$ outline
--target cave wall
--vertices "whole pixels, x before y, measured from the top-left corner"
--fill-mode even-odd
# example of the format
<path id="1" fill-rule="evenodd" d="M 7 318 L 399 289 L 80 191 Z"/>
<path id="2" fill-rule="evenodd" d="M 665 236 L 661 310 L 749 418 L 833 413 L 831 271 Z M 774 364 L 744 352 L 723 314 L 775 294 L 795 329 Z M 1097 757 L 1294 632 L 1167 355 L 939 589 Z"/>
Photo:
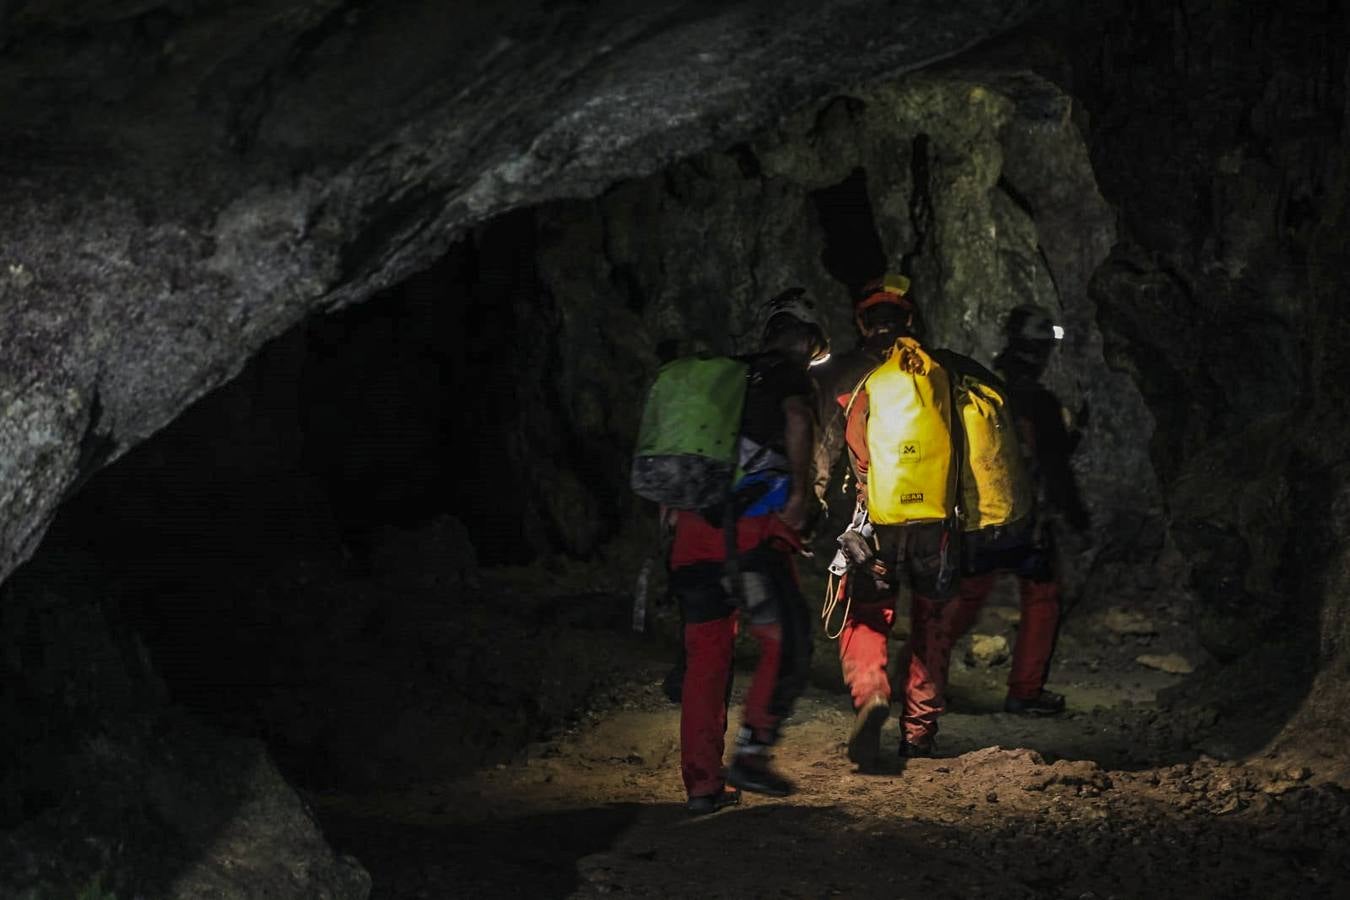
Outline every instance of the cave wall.
<path id="1" fill-rule="evenodd" d="M 628 4 L 453 4 L 416 0 L 377 4 L 267 0 L 230 5 L 27 1 L 0 7 L 0 272 L 0 512 L 0 578 L 32 551 L 58 503 L 81 478 L 156 431 L 196 398 L 237 371 L 254 351 L 311 311 L 355 302 L 435 262 L 462 230 L 510 209 L 559 197 L 592 195 L 618 179 L 652 172 L 672 160 L 739 139 L 779 115 L 852 79 L 899 73 L 945 57 L 1023 19 L 1033 3 L 853 3 L 836 10 L 805 2 L 763 5 L 675 3 L 634 12 Z"/>
<path id="2" fill-rule="evenodd" d="M 1346 16 L 1338 3 L 1241 4 L 1136 0 L 1065 9 L 935 73 L 893 83 L 1025 18 L 1033 3 L 778 5 L 675 4 L 636 16 L 620 5 L 250 3 L 219 10 L 200 4 L 23 2 L 0 5 L 0 578 L 34 549 L 57 507 L 92 473 L 143 441 L 307 313 L 353 303 L 434 263 L 464 231 L 514 208 L 538 205 L 537 271 L 502 298 L 519 327 L 519 418 L 505 437 L 516 458 L 546 460 L 529 479 L 546 530 L 524 541 L 589 554 L 633 512 L 606 507 L 621 479 L 622 440 L 633 428 L 642 378 L 595 378 L 589 367 L 649 373 L 659 340 L 695 327 L 713 343 L 743 348 L 749 304 L 783 279 L 834 297 L 834 339 L 849 333 L 842 288 L 820 256 L 829 240 L 813 197 L 862 169 L 883 254 L 912 263 L 937 341 L 988 360 L 1001 311 L 1020 297 L 1060 305 L 1071 332 L 1053 382 L 1073 408 L 1091 410 L 1083 476 L 1097 507 L 1135 520 L 1137 534 L 1174 544 L 1205 607 L 1201 634 L 1215 655 L 1230 660 L 1279 640 L 1274 664 L 1312 657 L 1322 670 L 1294 724 L 1342 728 L 1350 677 L 1350 491 L 1344 455 L 1350 335 L 1338 309 L 1346 279 Z M 23 648 L 41 644 L 69 657 L 70 716 L 84 720 L 158 706 L 158 689 L 131 638 L 110 627 L 89 587 L 52 580 L 65 593 L 6 609 L 7 663 L 41 670 Z M 111 768 L 141 772 L 107 807 L 127 806 L 155 769 L 153 740 L 121 733 L 97 745 Z M 277 800 L 303 854 L 315 849 L 298 802 L 242 749 L 222 766 Z M 327 864 L 338 895 L 360 896 L 360 874 L 326 856 Z M 644 239 L 654 223 L 701 249 L 696 259 Z M 175 821 L 172 804 L 145 813 L 145 822 Z M 752 234 L 741 206 L 764 215 Z M 228 824 L 234 797 L 213 820 Z"/>
<path id="3" fill-rule="evenodd" d="M 1345 551 L 1334 496 L 1341 494 L 1338 467 L 1347 425 L 1342 398 L 1345 329 L 1339 322 L 1337 288 L 1343 281 L 1347 18 L 1339 4 L 1130 3 L 1090 27 L 1103 36 L 1090 55 L 1072 55 L 1058 76 L 1081 98 L 1089 116 L 1093 162 L 1105 195 L 1120 211 L 1122 241 L 1092 281 L 1109 361 L 1137 382 L 1156 418 L 1153 460 L 1165 487 L 1173 536 L 1192 566 L 1192 583 L 1205 605 L 1201 636 L 1220 657 L 1231 658 L 1286 630 L 1291 621 L 1322 630 L 1321 652 L 1338 653 L 1345 593 L 1323 578 L 1323 553 L 1335 571 Z"/>

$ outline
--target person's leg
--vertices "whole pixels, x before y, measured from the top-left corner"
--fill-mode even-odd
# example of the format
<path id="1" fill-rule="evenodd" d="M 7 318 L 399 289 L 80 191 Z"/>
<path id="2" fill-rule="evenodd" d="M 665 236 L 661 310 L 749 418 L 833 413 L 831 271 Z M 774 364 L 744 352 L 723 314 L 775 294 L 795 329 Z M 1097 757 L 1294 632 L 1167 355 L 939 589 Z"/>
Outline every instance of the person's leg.
<path id="1" fill-rule="evenodd" d="M 912 594 L 911 601 L 909 666 L 907 670 L 902 718 L 901 752 L 910 755 L 925 755 L 931 751 L 938 727 L 938 719 L 944 707 L 943 696 L 929 664 L 934 655 L 933 646 L 939 640 L 936 634 L 939 603 L 917 592 Z"/>
<path id="2" fill-rule="evenodd" d="M 791 715 L 796 702 L 809 685 L 811 660 L 814 649 L 812 638 L 813 615 L 801 591 L 794 559 L 784 555 L 775 571 L 780 600 L 779 616 L 782 628 L 781 669 L 768 709 L 779 721 Z"/>
<path id="3" fill-rule="evenodd" d="M 1057 582 L 1020 578 L 1021 615 L 1012 657 L 1008 696 L 1005 707 L 1008 711 L 1044 714 L 1056 714 L 1064 709 L 1064 697 L 1044 689 L 1057 636 L 1060 612 L 1059 591 Z"/>
<path id="4" fill-rule="evenodd" d="M 769 766 L 769 750 L 777 742 L 780 725 L 805 687 L 807 672 L 801 633 L 804 607 L 788 558 L 784 554 L 769 548 L 760 548 L 742 557 L 742 590 L 737 598 L 749 620 L 749 630 L 759 647 L 759 657 L 746 698 L 741 729 L 738 733 L 736 754 L 727 774 L 729 783 L 746 790 L 784 797 L 793 790 L 792 784 Z"/>
<path id="5" fill-rule="evenodd" d="M 957 555 L 950 542 L 956 537 L 941 524 L 910 526 L 905 538 L 905 565 L 912 585 L 910 650 L 905 689 L 901 751 L 903 755 L 931 755 L 938 728 L 938 720 L 945 707 L 944 690 L 951 648 L 960 633 L 956 628 L 968 628 L 979 605 L 961 604 L 956 599 L 958 584 L 952 567 Z"/>
<path id="6" fill-rule="evenodd" d="M 958 638 L 965 635 L 973 626 L 994 588 L 997 576 L 993 573 L 966 576 L 959 582 L 957 594 L 951 601 L 952 611 L 949 615 L 948 624 L 951 630 L 955 632 Z"/>
<path id="7" fill-rule="evenodd" d="M 672 589 L 680 603 L 685 624 L 683 629 L 686 665 L 681 687 L 681 772 L 689 798 L 721 795 L 725 781 L 722 765 L 727 718 L 727 685 L 730 677 L 736 624 L 735 609 L 728 603 L 720 581 L 721 564 L 707 564 L 680 569 L 672 573 Z"/>
<path id="8" fill-rule="evenodd" d="M 916 604 L 920 609 L 920 616 L 926 624 L 923 645 L 924 658 L 923 663 L 936 690 L 942 694 L 944 707 L 950 671 L 951 654 L 956 642 L 972 628 L 995 583 L 995 576 L 991 574 L 970 576 L 961 579 L 955 596 L 941 603 L 916 594 Z"/>
<path id="9" fill-rule="evenodd" d="M 895 611 L 896 596 L 887 585 L 879 585 L 868 571 L 850 572 L 841 588 L 853 594 L 847 598 L 848 610 L 839 638 L 839 649 L 843 676 L 852 696 L 855 716 L 847 742 L 848 758 L 865 770 L 874 767 L 879 753 L 881 731 L 889 714 L 892 692 L 887 674 L 888 648 Z"/>
<path id="10" fill-rule="evenodd" d="M 895 594 L 878 592 L 870 577 L 864 573 L 850 573 L 848 589 L 854 592 L 839 638 L 839 651 L 843 677 L 850 690 L 855 708 L 859 708 L 871 697 L 879 695 L 889 702 L 891 695 L 891 686 L 887 677 L 888 644 L 895 613 Z"/>

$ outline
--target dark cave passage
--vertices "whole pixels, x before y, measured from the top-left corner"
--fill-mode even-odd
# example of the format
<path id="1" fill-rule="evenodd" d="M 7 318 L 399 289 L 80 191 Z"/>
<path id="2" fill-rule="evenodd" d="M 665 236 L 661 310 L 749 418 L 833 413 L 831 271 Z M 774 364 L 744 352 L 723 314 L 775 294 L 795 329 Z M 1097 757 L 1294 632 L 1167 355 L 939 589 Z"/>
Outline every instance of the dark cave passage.
<path id="1" fill-rule="evenodd" d="M 840 183 L 813 192 L 811 198 L 825 236 L 825 248 L 822 255 L 822 263 L 830 275 L 846 287 L 849 297 L 856 296 L 864 283 L 887 272 L 887 260 L 877 233 L 872 206 L 867 190 L 867 173 L 859 167 Z"/>

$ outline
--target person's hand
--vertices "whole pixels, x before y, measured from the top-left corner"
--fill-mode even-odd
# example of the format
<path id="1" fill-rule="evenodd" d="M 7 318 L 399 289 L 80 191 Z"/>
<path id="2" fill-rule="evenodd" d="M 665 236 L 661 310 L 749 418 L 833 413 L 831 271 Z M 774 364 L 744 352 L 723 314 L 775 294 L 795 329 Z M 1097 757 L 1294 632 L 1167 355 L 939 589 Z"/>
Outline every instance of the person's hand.
<path id="1" fill-rule="evenodd" d="M 799 532 L 804 528 L 807 518 L 807 506 L 805 494 L 794 492 L 789 498 L 783 510 L 778 513 L 780 519 L 792 529 Z"/>

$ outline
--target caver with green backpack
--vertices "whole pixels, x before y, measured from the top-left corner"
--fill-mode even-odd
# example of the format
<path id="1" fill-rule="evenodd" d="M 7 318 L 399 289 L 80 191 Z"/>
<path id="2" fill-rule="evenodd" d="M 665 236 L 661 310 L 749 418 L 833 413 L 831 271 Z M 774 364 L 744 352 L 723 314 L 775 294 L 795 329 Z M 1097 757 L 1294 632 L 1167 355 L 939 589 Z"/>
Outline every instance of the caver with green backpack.
<path id="1" fill-rule="evenodd" d="M 648 396 L 632 469 L 633 490 L 674 510 L 674 533 L 669 558 L 671 591 L 680 603 L 686 664 L 681 687 L 681 769 L 691 812 L 711 812 L 737 800 L 739 788 L 782 797 L 793 787 L 769 765 L 769 749 L 777 738 L 778 726 L 806 684 L 810 648 L 809 617 L 796 580 L 793 558 L 802 545 L 800 534 L 809 487 L 814 418 L 807 368 L 811 359 L 825 356 L 828 344 L 804 293 L 796 289 L 773 298 L 762 313 L 761 351 L 744 357 L 681 359 L 663 368 Z M 747 698 L 732 765 L 722 768 L 733 641 L 741 617 L 761 651 Z"/>

